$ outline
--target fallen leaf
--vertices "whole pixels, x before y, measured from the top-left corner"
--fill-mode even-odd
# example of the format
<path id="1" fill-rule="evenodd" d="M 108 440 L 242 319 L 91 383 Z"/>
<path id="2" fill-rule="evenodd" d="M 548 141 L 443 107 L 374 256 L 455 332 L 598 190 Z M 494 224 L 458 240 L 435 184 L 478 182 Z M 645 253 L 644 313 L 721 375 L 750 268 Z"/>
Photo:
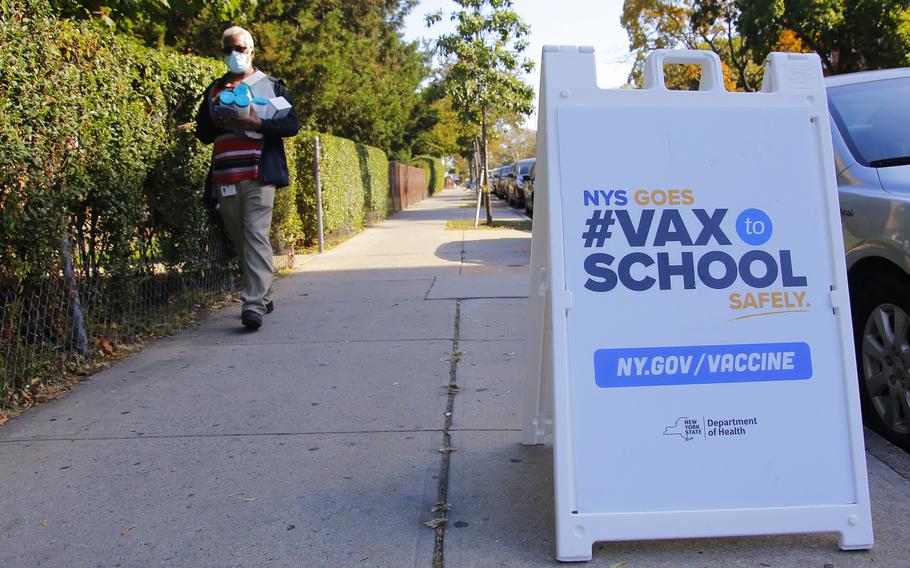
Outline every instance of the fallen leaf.
<path id="1" fill-rule="evenodd" d="M 125 535 L 133 529 L 136 528 L 136 525 L 131 525 L 125 528 L 121 531 L 121 535 Z"/>
<path id="2" fill-rule="evenodd" d="M 115 350 L 111 343 L 106 338 L 100 337 L 97 339 L 97 343 L 103 352 L 110 354 L 114 353 Z"/>
<path id="3" fill-rule="evenodd" d="M 622 566 L 626 565 L 629 563 L 626 561 L 621 561 L 610 565 L 610 568 L 618 568 Z"/>
<path id="4" fill-rule="evenodd" d="M 450 454 L 456 451 L 455 448 L 448 446 L 444 446 L 439 449 L 439 452 L 445 454 Z"/>
<path id="5" fill-rule="evenodd" d="M 437 518 L 426 522 L 424 526 L 435 529 L 444 525 L 447 523 L 447 519 L 443 518 Z"/>
<path id="6" fill-rule="evenodd" d="M 365 556 L 360 559 L 361 561 L 365 561 L 365 560 L 369 559 L 369 556 L 367 555 Z"/>
<path id="7" fill-rule="evenodd" d="M 47 519 L 43 520 L 38 523 L 40 527 L 44 528 L 48 528 L 49 523 Z"/>

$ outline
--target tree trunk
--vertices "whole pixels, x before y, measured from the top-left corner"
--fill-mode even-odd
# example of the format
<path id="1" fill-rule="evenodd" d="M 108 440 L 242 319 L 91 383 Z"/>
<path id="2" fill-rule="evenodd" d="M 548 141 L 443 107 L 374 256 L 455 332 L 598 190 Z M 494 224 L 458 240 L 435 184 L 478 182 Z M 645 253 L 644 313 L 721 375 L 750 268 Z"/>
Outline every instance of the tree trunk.
<path id="1" fill-rule="evenodd" d="M 748 92 L 753 92 L 756 90 L 755 86 L 749 82 L 746 76 L 746 69 L 748 64 L 748 60 L 745 56 L 742 60 L 738 59 L 736 53 L 736 49 L 734 45 L 733 36 L 734 23 L 732 14 L 728 6 L 724 13 L 728 42 L 728 49 L 731 60 L 738 73 L 742 89 Z"/>
<path id="2" fill-rule="evenodd" d="M 480 151 L 481 155 L 483 183 L 483 198 L 486 203 L 486 217 L 488 226 L 492 226 L 493 222 L 491 198 L 489 185 L 487 177 L 488 167 L 487 136 L 487 122 L 485 109 L 481 110 L 481 146 Z"/>

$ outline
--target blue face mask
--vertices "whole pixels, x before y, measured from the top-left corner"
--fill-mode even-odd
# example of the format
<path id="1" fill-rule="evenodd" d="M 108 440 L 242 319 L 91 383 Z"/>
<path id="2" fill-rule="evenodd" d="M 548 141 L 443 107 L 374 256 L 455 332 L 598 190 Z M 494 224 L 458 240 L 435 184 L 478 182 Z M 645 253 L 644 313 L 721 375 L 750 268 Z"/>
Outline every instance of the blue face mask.
<path id="1" fill-rule="evenodd" d="M 246 72 L 250 65 L 250 61 L 251 59 L 249 54 L 245 53 L 232 52 L 231 54 L 225 57 L 225 62 L 232 73 L 237 74 Z"/>

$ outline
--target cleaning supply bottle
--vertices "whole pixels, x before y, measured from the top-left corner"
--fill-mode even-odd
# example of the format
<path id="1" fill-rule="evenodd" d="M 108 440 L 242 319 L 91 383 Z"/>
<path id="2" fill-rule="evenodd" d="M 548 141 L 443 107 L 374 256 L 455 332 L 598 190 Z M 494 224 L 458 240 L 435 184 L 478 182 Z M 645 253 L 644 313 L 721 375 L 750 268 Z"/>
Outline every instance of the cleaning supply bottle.
<path id="1" fill-rule="evenodd" d="M 260 97 L 255 97 L 252 101 L 252 106 L 254 111 L 261 119 L 268 118 L 266 114 L 268 107 L 268 103 L 267 99 Z"/>
<path id="2" fill-rule="evenodd" d="M 233 92 L 228 90 L 224 90 L 219 95 L 219 101 L 221 105 L 225 106 L 229 106 L 235 103 L 235 96 Z"/>
<path id="3" fill-rule="evenodd" d="M 251 100 L 248 94 L 236 94 L 236 87 L 235 89 L 234 104 L 237 109 L 239 117 L 244 117 L 249 116 Z"/>
<path id="4" fill-rule="evenodd" d="M 240 83 L 233 87 L 233 91 L 236 96 L 245 95 L 250 96 L 250 90 L 249 86 L 244 83 Z"/>

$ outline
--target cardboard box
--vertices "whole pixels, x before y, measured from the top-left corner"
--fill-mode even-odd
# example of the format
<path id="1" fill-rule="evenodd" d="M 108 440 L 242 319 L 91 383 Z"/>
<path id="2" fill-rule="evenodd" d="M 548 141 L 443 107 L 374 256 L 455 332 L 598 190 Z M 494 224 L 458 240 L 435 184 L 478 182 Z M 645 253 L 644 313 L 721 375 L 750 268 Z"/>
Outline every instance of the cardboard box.
<path id="1" fill-rule="evenodd" d="M 289 102 L 283 97 L 274 97 L 269 99 L 266 113 L 266 117 L 270 119 L 279 119 L 284 117 L 289 113 L 291 106 Z"/>

